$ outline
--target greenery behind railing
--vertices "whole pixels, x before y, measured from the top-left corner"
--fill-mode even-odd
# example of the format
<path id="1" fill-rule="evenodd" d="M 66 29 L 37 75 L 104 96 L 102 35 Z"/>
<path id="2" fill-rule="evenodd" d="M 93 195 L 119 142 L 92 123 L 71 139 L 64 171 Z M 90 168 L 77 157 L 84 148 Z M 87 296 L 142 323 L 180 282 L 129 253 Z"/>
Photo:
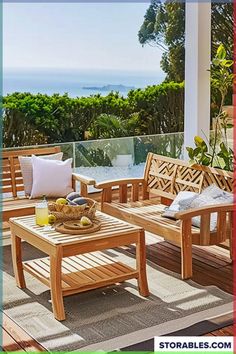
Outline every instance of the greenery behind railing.
<path id="1" fill-rule="evenodd" d="M 126 128 L 118 129 L 116 137 L 123 136 L 128 136 L 169 133 L 183 131 L 184 101 L 184 83 L 178 83 L 170 82 L 142 89 L 131 90 L 126 98 L 112 92 L 108 95 L 104 97 L 99 94 L 93 96 L 87 97 L 70 98 L 67 94 L 63 95 L 56 94 L 49 96 L 45 94 L 15 93 L 8 95 L 3 98 L 4 115 L 3 120 L 4 129 L 3 136 L 3 143 L 4 147 L 13 147 L 31 145 L 45 144 L 84 140 L 85 132 L 90 131 L 90 138 L 94 138 L 98 139 L 104 137 L 99 132 L 98 126 L 94 129 L 96 120 L 103 114 L 113 115 L 113 122 L 115 115 L 121 126 Z M 109 121 L 106 129 L 109 129 Z"/>

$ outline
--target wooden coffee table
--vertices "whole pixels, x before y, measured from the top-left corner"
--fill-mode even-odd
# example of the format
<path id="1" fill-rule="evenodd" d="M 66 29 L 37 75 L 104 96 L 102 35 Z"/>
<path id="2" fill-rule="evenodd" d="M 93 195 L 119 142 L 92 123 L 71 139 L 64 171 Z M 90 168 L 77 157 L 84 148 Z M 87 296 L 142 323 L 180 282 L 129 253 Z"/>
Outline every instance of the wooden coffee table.
<path id="1" fill-rule="evenodd" d="M 18 217 L 10 219 L 10 223 L 12 242 L 12 255 L 13 265 L 17 286 L 24 289 L 26 286 L 23 269 L 28 272 L 50 288 L 53 311 L 55 318 L 60 321 L 65 319 L 65 313 L 63 301 L 63 296 L 66 296 L 109 285 L 122 282 L 129 279 L 136 278 L 138 282 L 139 291 L 142 296 L 149 296 L 146 274 L 146 265 L 145 234 L 142 228 L 129 224 L 106 214 L 97 211 L 96 217 L 101 221 L 102 225 L 100 230 L 92 234 L 80 235 L 74 235 L 62 234 L 52 230 L 47 230 L 35 224 L 35 216 Z M 105 254 L 99 251 L 120 246 L 128 245 L 133 243 L 136 244 L 136 269 L 110 258 Z M 49 257 L 22 262 L 21 240 L 23 240 L 47 254 Z"/>

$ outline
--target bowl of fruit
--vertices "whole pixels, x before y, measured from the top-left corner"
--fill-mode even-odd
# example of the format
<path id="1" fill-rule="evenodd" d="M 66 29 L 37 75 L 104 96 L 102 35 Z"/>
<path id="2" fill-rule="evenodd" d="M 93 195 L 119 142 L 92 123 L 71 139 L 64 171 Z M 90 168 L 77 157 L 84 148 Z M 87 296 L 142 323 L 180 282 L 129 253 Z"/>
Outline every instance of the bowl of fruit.
<path id="1" fill-rule="evenodd" d="M 96 208 L 96 202 L 89 198 L 85 198 L 81 196 L 78 192 L 72 192 L 65 197 L 67 198 L 59 198 L 54 202 L 48 205 L 49 212 L 56 217 L 56 220 L 70 220 L 79 219 L 85 216 L 91 219 L 95 218 Z"/>

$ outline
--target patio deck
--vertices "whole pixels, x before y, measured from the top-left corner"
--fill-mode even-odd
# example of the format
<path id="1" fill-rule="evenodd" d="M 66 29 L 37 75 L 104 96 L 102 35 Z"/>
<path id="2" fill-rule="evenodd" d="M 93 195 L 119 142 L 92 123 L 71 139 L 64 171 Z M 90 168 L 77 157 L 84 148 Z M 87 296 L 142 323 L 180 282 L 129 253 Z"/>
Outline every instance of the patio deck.
<path id="1" fill-rule="evenodd" d="M 233 294 L 233 266 L 229 258 L 229 252 L 227 248 L 227 243 L 221 247 L 214 246 L 208 247 L 193 247 L 193 276 L 192 280 L 201 285 L 205 286 L 210 285 L 214 285 L 226 292 Z M 180 249 L 177 247 L 166 242 L 161 238 L 148 234 L 147 251 L 147 259 L 153 263 L 177 273 L 180 273 Z M 29 352 L 44 351 L 46 350 L 33 339 L 20 327 L 7 316 L 3 313 L 3 351 L 24 351 Z M 230 325 L 212 332 L 205 334 L 211 336 L 233 336 L 233 325 Z M 129 247 L 124 250 L 132 255 L 133 255 L 135 251 L 134 247 Z M 10 234 L 9 230 L 6 229 L 3 235 L 6 241 Z M 9 238 L 7 242 L 9 244 Z"/>
<path id="2" fill-rule="evenodd" d="M 15 352 L 19 351 L 32 352 L 40 352 L 46 350 L 41 346 L 25 332 L 22 328 L 17 325 L 8 317 L 4 314 L 4 323 L 2 327 L 3 339 L 3 352 L 9 352 L 13 351 Z M 218 330 L 214 331 L 207 334 L 204 336 L 233 336 L 233 326 L 228 326 Z"/>

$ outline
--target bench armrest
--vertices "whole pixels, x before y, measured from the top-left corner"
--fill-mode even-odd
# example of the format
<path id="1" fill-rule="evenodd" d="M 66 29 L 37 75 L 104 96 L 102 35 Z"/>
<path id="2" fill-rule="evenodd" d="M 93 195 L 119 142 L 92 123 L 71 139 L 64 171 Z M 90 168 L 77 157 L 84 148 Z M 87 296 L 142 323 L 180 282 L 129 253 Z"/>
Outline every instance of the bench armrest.
<path id="1" fill-rule="evenodd" d="M 78 181 L 83 183 L 87 185 L 95 185 L 96 183 L 96 181 L 92 178 L 79 174 L 75 173 L 72 173 L 72 178 L 76 181 Z"/>
<path id="2" fill-rule="evenodd" d="M 231 258 L 232 259 L 233 219 L 233 212 L 235 208 L 233 204 L 221 204 L 217 205 L 213 205 L 199 208 L 191 209 L 187 211 L 176 213 L 176 218 L 180 220 L 181 236 L 181 240 L 182 248 L 185 248 L 186 252 L 191 246 L 192 240 L 195 236 L 192 232 L 192 218 L 198 216 L 196 217 L 200 217 L 199 233 L 196 240 L 195 237 L 195 244 L 202 246 L 213 245 L 217 245 L 223 242 L 227 239 L 229 239 Z M 213 213 L 217 213 L 217 218 L 215 227 L 212 231 L 211 226 L 211 216 Z"/>
<path id="3" fill-rule="evenodd" d="M 76 182 L 80 182 L 80 192 L 81 196 L 86 197 L 88 197 L 88 186 L 94 186 L 96 183 L 96 181 L 92 178 L 79 174 L 75 173 L 72 173 L 72 185 L 74 190 L 76 191 Z"/>
<path id="4" fill-rule="evenodd" d="M 122 185 L 135 184 L 139 184 L 144 182 L 144 178 L 131 178 L 127 179 L 123 178 L 124 179 L 112 180 L 97 183 L 95 184 L 95 188 L 100 189 L 104 189 L 108 188 Z"/>
<path id="5" fill-rule="evenodd" d="M 101 182 L 95 184 L 95 188 L 102 190 L 101 207 L 102 211 L 105 203 L 111 203 L 113 197 L 117 199 L 117 193 L 118 195 L 118 199 L 120 203 L 127 203 L 130 189 L 131 189 L 131 200 L 134 202 L 139 200 L 140 192 L 142 192 L 143 199 L 147 199 L 148 195 L 146 185 L 146 181 L 142 178 L 122 178 L 124 179 L 113 180 Z M 112 187 L 118 187 L 113 194 Z"/>
<path id="6" fill-rule="evenodd" d="M 186 211 L 179 212 L 175 214 L 176 219 L 183 220 L 191 219 L 192 218 L 197 216 L 201 216 L 205 214 L 208 214 L 222 212 L 232 212 L 234 209 L 234 204 L 221 204 L 217 205 L 211 205 L 209 206 L 192 209 L 190 209 Z"/>

